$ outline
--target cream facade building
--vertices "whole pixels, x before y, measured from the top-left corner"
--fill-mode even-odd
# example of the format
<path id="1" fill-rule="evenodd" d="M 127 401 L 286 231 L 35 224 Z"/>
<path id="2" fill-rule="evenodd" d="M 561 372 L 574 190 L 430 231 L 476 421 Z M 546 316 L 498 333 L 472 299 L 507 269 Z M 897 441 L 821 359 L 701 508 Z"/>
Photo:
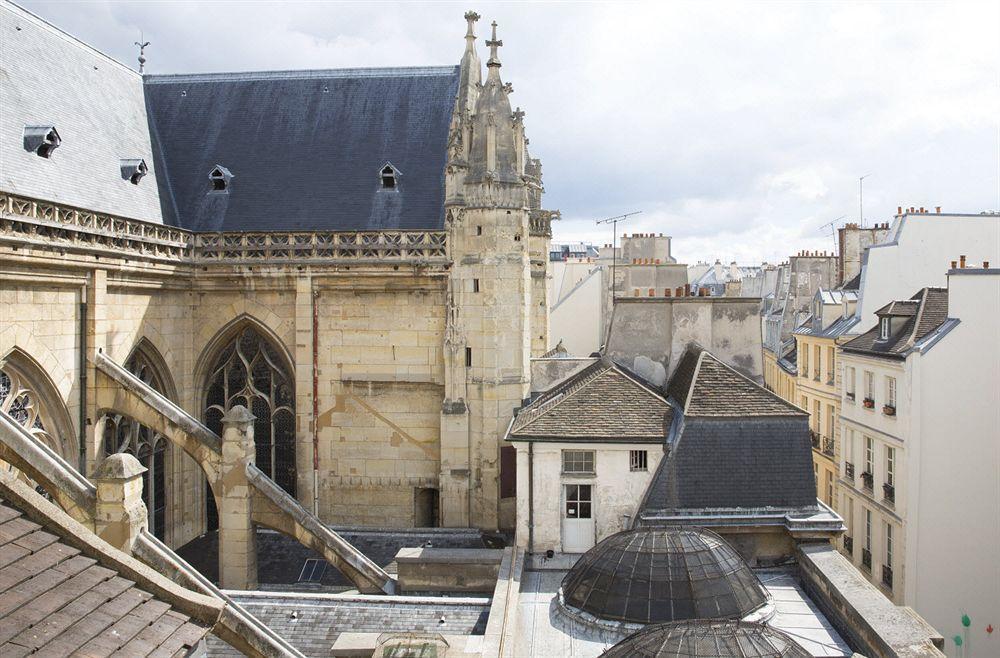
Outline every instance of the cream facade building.
<path id="1" fill-rule="evenodd" d="M 492 35 L 484 80 L 475 44 L 476 14 L 468 14 L 466 48 L 458 67 L 161 76 L 142 76 L 15 5 L 0 5 L 5 74 L 4 112 L 0 118 L 0 304 L 0 365 L 4 403 L 30 406 L 53 449 L 87 475 L 111 451 L 132 451 L 149 470 L 144 490 L 154 532 L 178 547 L 217 523 L 204 475 L 188 456 L 146 426 L 98 405 L 98 354 L 128 369 L 218 435 L 224 411 L 239 403 L 256 415 L 257 466 L 325 522 L 380 526 L 513 527 L 513 499 L 500 501 L 500 438 L 528 388 L 530 358 L 548 348 L 546 282 L 551 213 L 541 208 L 541 163 L 528 155 L 523 112 L 509 107 L 509 87 L 500 79 L 499 37 Z M 359 115 L 358 93 L 378 109 Z M 316 131 L 299 131 L 306 114 L 312 112 Z M 244 128 L 254 122 L 257 139 L 247 144 Z"/>
<path id="2" fill-rule="evenodd" d="M 1000 270 L 983 267 L 957 267 L 947 272 L 947 288 L 924 288 L 908 299 L 894 301 L 875 311 L 879 323 L 841 348 L 843 383 L 841 426 L 841 513 L 848 528 L 842 550 L 895 603 L 910 606 L 949 637 L 964 634 L 960 616 L 966 614 L 973 620 L 967 636 L 966 656 L 992 656 L 991 639 L 986 627 L 1000 615 L 1000 571 L 992 548 L 1000 542 L 999 499 L 995 478 L 1000 469 L 999 413 L 996 401 L 1000 355 L 995 331 L 1000 322 Z"/>

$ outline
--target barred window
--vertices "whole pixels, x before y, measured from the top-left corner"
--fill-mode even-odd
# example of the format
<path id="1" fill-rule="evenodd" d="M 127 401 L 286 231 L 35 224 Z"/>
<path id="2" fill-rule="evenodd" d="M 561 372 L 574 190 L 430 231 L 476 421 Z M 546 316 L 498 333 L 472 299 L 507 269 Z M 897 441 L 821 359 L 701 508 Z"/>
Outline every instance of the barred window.
<path id="1" fill-rule="evenodd" d="M 644 450 L 631 450 L 629 455 L 630 463 L 630 471 L 634 472 L 641 471 L 648 471 L 648 451 Z"/>
<path id="2" fill-rule="evenodd" d="M 562 453 L 563 473 L 570 474 L 593 474 L 595 471 L 595 455 L 594 451 L 577 450 L 564 450 Z"/>

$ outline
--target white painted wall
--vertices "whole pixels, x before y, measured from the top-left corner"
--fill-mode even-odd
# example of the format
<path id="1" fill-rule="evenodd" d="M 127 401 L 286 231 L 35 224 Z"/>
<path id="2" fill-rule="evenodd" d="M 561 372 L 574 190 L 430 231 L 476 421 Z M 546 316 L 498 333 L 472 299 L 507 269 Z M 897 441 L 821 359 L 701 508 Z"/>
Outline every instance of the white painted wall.
<path id="1" fill-rule="evenodd" d="M 601 283 L 602 279 L 600 272 L 596 271 L 593 275 L 589 275 L 579 286 L 572 289 L 572 293 L 555 303 L 550 310 L 550 349 L 562 341 L 564 348 L 573 356 L 588 356 L 599 348 L 602 341 L 601 331 L 602 319 L 601 307 L 602 297 Z"/>
<path id="2" fill-rule="evenodd" d="M 867 248 L 867 260 L 862 272 L 861 299 L 857 310 L 861 321 L 857 328 L 858 332 L 864 332 L 876 323 L 874 312 L 892 300 L 907 299 L 924 287 L 931 286 L 942 287 L 946 285 L 950 262 L 963 254 L 968 257 L 967 263 L 980 268 L 984 259 L 996 266 L 1000 257 L 1000 215 L 914 214 L 897 218 L 891 229 L 887 242 Z"/>
<path id="3" fill-rule="evenodd" d="M 534 444 L 533 495 L 534 550 L 540 553 L 550 549 L 562 553 L 561 526 L 564 505 L 563 484 L 593 484 L 593 514 L 596 521 L 596 542 L 624 529 L 623 515 L 629 515 L 630 524 L 663 455 L 663 446 L 659 444 L 536 443 Z M 528 442 L 513 442 L 517 452 L 517 518 L 516 541 L 519 547 L 528 549 L 528 482 Z M 592 450 L 596 452 L 595 468 L 596 474 L 592 476 L 562 474 L 562 450 Z M 648 470 L 643 472 L 631 472 L 629 468 L 629 450 L 646 450 L 648 454 Z"/>

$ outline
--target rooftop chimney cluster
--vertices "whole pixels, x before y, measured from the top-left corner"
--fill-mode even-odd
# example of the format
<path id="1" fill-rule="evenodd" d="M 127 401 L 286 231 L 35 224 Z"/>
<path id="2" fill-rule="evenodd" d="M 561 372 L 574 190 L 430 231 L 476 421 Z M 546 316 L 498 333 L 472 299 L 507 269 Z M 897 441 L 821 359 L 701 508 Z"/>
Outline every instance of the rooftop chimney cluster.
<path id="1" fill-rule="evenodd" d="M 657 265 L 661 264 L 661 259 L 657 258 L 656 259 L 648 258 L 633 258 L 631 264 L 636 265 Z"/>
<path id="2" fill-rule="evenodd" d="M 884 223 L 877 223 L 871 227 L 866 227 L 865 231 L 866 230 L 875 229 L 873 230 L 883 229 L 888 230 L 889 226 L 888 222 Z M 844 225 L 844 227 L 842 228 L 850 230 L 855 229 L 855 230 L 860 228 L 858 223 L 854 222 L 849 222 Z"/>
<path id="3" fill-rule="evenodd" d="M 657 234 L 651 233 L 636 233 L 631 235 L 625 234 L 624 233 L 623 238 L 644 238 L 665 237 L 662 233 Z"/>
<path id="4" fill-rule="evenodd" d="M 930 214 L 930 209 L 922 207 L 917 208 L 915 207 L 910 207 L 906 209 L 905 214 Z M 900 216 L 904 214 L 904 208 L 901 206 L 897 206 L 897 216 Z M 935 214 L 941 214 L 941 206 L 935 206 Z"/>
<path id="5" fill-rule="evenodd" d="M 657 295 L 657 288 L 651 288 L 645 289 L 646 294 L 643 296 L 643 288 L 633 288 L 632 293 L 632 297 L 658 297 L 671 298 L 675 297 L 679 298 L 686 297 L 710 297 L 710 290 L 707 288 L 693 288 L 689 283 L 684 286 L 673 289 L 664 287 L 662 295 Z"/>
<path id="6" fill-rule="evenodd" d="M 802 250 L 795 256 L 800 257 L 835 257 L 835 254 L 825 251 L 814 251 Z"/>
<path id="7" fill-rule="evenodd" d="M 951 269 L 967 269 L 966 259 L 966 255 L 960 255 L 959 260 L 957 261 L 951 261 Z M 982 266 L 983 269 L 989 269 L 990 265 L 990 261 L 983 261 Z M 971 264 L 968 268 L 972 268 Z"/>

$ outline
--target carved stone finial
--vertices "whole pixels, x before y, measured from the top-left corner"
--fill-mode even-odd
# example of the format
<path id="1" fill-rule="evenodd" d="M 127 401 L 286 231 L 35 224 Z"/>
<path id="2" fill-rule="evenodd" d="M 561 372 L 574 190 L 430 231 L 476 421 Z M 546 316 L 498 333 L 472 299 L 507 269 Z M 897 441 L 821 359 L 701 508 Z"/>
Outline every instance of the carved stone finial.
<path id="1" fill-rule="evenodd" d="M 515 123 L 521 123 L 526 113 L 518 106 L 513 113 L 513 118 Z"/>
<path id="2" fill-rule="evenodd" d="M 467 30 L 466 39 L 475 39 L 474 27 L 476 22 L 482 17 L 474 11 L 469 11 L 464 14 L 464 17 L 467 21 Z"/>
<path id="3" fill-rule="evenodd" d="M 487 67 L 500 67 L 501 65 L 498 56 L 497 48 L 503 45 L 502 40 L 497 40 L 497 25 L 496 21 L 491 22 L 492 30 L 492 38 L 485 43 L 490 49 L 490 57 L 487 63 Z"/>
<path id="4" fill-rule="evenodd" d="M 512 85 L 509 81 L 503 85 L 503 89 L 508 95 L 512 94 L 514 90 Z"/>

